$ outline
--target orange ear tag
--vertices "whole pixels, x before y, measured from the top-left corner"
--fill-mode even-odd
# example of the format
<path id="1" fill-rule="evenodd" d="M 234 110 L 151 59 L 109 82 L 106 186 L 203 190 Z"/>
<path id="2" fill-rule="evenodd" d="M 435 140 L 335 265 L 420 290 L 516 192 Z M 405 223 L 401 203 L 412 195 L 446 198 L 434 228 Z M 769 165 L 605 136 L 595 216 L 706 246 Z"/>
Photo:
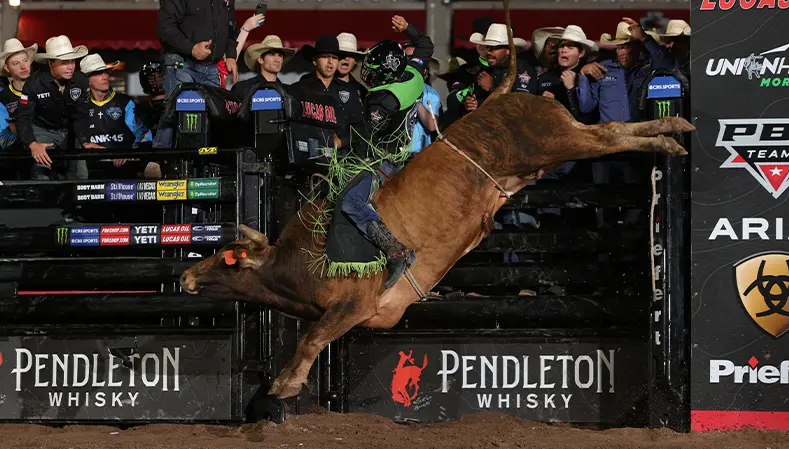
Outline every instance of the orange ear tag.
<path id="1" fill-rule="evenodd" d="M 226 264 L 229 265 L 234 265 L 237 261 L 234 256 L 232 250 L 228 250 L 224 252 L 224 259 Z"/>
<path id="2" fill-rule="evenodd" d="M 247 253 L 244 251 L 242 251 L 241 255 L 240 253 L 240 258 L 244 259 L 247 258 Z"/>

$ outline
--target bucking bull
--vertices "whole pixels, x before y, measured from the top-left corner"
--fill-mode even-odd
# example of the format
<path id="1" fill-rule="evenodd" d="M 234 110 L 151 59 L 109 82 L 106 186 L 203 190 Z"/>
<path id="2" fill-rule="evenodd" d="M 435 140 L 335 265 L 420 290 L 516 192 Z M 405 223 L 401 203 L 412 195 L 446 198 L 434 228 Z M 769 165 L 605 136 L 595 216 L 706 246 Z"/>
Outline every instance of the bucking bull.
<path id="1" fill-rule="evenodd" d="M 683 118 L 673 117 L 638 123 L 612 122 L 594 125 L 581 124 L 558 102 L 550 98 L 524 93 L 509 93 L 515 77 L 515 60 L 513 56 L 505 80 L 482 106 L 447 128 L 443 137 L 425 148 L 377 192 L 374 200 L 381 217 L 398 239 L 417 253 L 416 261 L 410 268 L 412 278 L 423 291 L 428 291 L 438 283 L 460 258 L 476 247 L 491 230 L 495 212 L 515 193 L 554 167 L 568 161 L 594 158 L 626 151 L 658 152 L 670 155 L 687 155 L 686 151 L 673 139 L 664 135 L 694 131 L 695 127 Z M 246 238 L 231 243 L 183 273 L 180 284 L 186 292 L 222 299 L 261 303 L 290 317 L 312 321 L 312 326 L 298 342 L 294 355 L 270 388 L 269 394 L 281 398 L 293 397 L 299 393 L 317 356 L 327 345 L 355 327 L 387 329 L 398 323 L 407 307 L 422 298 L 404 276 L 391 289 L 383 289 L 386 273 L 365 277 L 324 278 L 310 270 L 311 257 L 304 249 L 318 250 L 311 231 L 305 223 L 317 212 L 314 205 L 308 203 L 300 211 L 305 220 L 295 216 L 288 222 L 276 243 L 271 245 L 265 235 L 243 225 L 239 229 Z M 504 7 L 511 55 L 515 55 L 508 4 L 505 0 Z"/>

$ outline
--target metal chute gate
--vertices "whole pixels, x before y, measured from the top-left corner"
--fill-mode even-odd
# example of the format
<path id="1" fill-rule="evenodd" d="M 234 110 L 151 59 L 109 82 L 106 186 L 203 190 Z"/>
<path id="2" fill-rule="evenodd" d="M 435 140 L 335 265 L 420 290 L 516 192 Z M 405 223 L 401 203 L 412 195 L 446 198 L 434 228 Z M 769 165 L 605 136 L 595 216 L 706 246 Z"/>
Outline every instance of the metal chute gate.
<path id="1" fill-rule="evenodd" d="M 629 154 L 576 164 L 572 177 L 542 180 L 515 196 L 496 217 L 499 227 L 450 271 L 437 288 L 443 297 L 412 304 L 399 324 L 389 331 L 354 330 L 322 352 L 310 375 L 310 384 L 297 398 L 285 401 L 290 413 L 303 413 L 318 405 L 334 411 L 376 413 L 402 421 L 435 421 L 483 410 L 498 410 L 537 420 L 637 425 L 665 425 L 683 429 L 687 424 L 684 317 L 685 251 L 685 168 L 681 159 Z M 321 132 L 292 134 L 287 101 L 249 101 L 255 149 L 196 148 L 133 153 L 135 157 L 167 162 L 164 180 L 12 181 L 0 187 L 0 208 L 79 210 L 90 216 L 111 214 L 124 220 L 0 227 L 0 308 L 4 331 L 0 341 L 6 385 L 18 386 L 0 406 L 1 420 L 48 421 L 231 421 L 281 418 L 280 410 L 264 396 L 308 325 L 255 305 L 194 298 L 180 292 L 177 279 L 185 268 L 237 237 L 236 225 L 244 223 L 267 234 L 271 242 L 298 202 L 295 193 L 311 160 L 299 151 L 299 140 L 321 139 Z M 594 183 L 624 162 L 637 170 L 634 183 Z M 132 153 L 81 151 L 63 157 L 90 159 L 128 157 Z M 681 93 L 658 113 L 684 114 Z M 286 147 L 283 172 L 272 157 L 274 141 Z M 651 213 L 653 165 L 657 170 L 655 212 Z M 260 88 L 252 97 L 271 98 L 284 94 Z M 528 223 L 539 218 L 539 228 Z"/>

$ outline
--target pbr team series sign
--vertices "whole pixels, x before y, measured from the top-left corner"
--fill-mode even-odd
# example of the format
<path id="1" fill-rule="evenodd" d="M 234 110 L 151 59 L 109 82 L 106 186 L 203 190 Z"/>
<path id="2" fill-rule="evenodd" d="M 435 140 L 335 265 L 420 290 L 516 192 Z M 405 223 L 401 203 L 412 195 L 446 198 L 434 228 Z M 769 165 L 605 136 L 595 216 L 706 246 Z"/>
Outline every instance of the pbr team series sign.
<path id="1" fill-rule="evenodd" d="M 789 116 L 786 98 L 789 93 L 789 38 L 785 32 L 788 2 L 769 0 L 696 0 L 692 2 L 692 113 L 696 129 L 691 150 L 692 174 L 691 428 L 697 431 L 751 426 L 769 429 L 789 429 L 789 405 L 783 393 L 789 383 L 789 253 L 789 228 L 784 218 L 789 204 Z"/>

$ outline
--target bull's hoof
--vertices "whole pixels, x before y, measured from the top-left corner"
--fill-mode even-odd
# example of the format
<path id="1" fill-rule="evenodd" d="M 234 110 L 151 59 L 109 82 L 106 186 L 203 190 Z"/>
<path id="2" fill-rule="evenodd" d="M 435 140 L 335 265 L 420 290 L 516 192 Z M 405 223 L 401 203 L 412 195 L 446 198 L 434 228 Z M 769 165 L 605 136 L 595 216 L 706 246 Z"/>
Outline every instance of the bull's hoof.
<path id="1" fill-rule="evenodd" d="M 277 378 L 273 384 L 268 393 L 270 395 L 275 396 L 280 399 L 284 399 L 292 397 L 297 396 L 301 390 L 303 386 L 302 382 L 295 381 L 287 382 L 281 378 Z"/>
<path id="2" fill-rule="evenodd" d="M 679 133 L 691 132 L 696 130 L 696 127 L 687 120 L 683 118 L 679 117 L 670 117 L 674 131 L 674 132 Z"/>
<path id="3" fill-rule="evenodd" d="M 689 154 L 686 150 L 673 139 L 662 135 L 657 137 L 660 142 L 661 151 L 667 154 L 677 156 L 683 156 Z"/>

